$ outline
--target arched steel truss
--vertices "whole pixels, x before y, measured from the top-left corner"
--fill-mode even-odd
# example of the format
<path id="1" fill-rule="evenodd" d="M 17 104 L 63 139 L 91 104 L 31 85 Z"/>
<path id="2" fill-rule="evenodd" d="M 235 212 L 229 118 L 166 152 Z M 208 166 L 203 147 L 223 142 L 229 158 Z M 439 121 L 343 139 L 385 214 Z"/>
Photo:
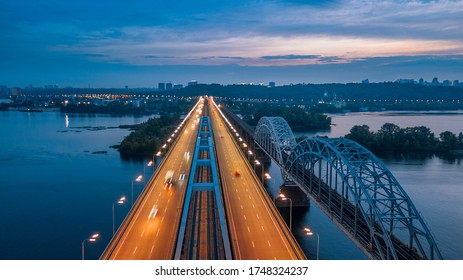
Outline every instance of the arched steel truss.
<path id="1" fill-rule="evenodd" d="M 297 145 L 294 135 L 291 129 L 286 121 L 281 117 L 262 117 L 259 121 L 254 134 L 255 140 L 261 147 L 266 149 L 266 152 L 280 163 L 284 162 L 285 159 Z"/>
<path id="2" fill-rule="evenodd" d="M 330 139 L 326 138 L 312 138 L 306 139 L 294 145 L 295 141 L 288 144 L 286 139 L 295 139 L 288 135 L 291 130 L 288 125 L 282 124 L 282 118 L 277 119 L 265 117 L 260 120 L 255 133 L 255 141 L 262 148 L 282 166 L 284 170 L 296 183 L 304 188 L 310 195 L 337 224 L 370 256 L 377 259 L 442 259 L 442 256 L 429 230 L 409 197 L 392 174 L 378 158 L 356 142 L 343 138 Z M 278 126 L 273 125 L 278 122 Z"/>

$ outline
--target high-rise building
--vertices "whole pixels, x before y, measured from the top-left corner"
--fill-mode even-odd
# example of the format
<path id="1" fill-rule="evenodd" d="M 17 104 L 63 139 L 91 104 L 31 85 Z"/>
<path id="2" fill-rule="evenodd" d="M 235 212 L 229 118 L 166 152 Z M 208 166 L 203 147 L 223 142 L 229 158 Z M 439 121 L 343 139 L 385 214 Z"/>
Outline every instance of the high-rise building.
<path id="1" fill-rule="evenodd" d="M 269 82 L 269 87 L 273 88 L 274 87 L 276 86 L 276 83 L 274 82 Z"/>
<path id="2" fill-rule="evenodd" d="M 158 83 L 158 91 L 165 91 L 166 90 L 166 86 L 165 83 Z"/>
<path id="3" fill-rule="evenodd" d="M 189 82 L 188 81 L 188 86 L 193 86 L 198 84 L 197 80 L 193 80 Z"/>
<path id="4" fill-rule="evenodd" d="M 172 83 L 166 83 L 165 85 L 165 89 L 168 90 L 168 91 L 173 89 Z"/>
<path id="5" fill-rule="evenodd" d="M 173 89 L 182 89 L 183 87 L 183 85 L 181 84 L 175 84 L 173 87 Z"/>
<path id="6" fill-rule="evenodd" d="M 453 80 L 452 82 L 452 86 L 456 87 L 460 86 L 459 80 Z"/>

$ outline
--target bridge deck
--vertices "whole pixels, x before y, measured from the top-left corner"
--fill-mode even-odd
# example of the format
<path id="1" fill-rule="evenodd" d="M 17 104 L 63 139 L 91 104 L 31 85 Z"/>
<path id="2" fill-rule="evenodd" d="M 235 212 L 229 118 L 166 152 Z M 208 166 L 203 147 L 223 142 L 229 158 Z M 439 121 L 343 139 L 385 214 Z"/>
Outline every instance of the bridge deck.
<path id="1" fill-rule="evenodd" d="M 217 108 L 209 102 L 210 112 L 217 152 L 217 156 L 222 186 L 226 207 L 232 245 L 235 259 L 265 259 L 269 260 L 280 259 L 305 259 L 305 256 L 284 222 L 268 195 L 245 158 L 240 151 L 232 135 L 229 131 Z M 236 175 L 237 170 L 240 175 Z"/>

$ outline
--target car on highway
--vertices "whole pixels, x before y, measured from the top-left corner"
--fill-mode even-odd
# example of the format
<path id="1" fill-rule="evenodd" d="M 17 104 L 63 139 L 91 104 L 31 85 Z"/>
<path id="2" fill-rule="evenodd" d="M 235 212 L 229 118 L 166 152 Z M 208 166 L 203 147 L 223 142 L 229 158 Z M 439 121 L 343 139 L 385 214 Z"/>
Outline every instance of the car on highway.
<path id="1" fill-rule="evenodd" d="M 237 171 L 235 171 L 235 176 L 238 177 L 240 176 L 240 173 Z"/>
<path id="2" fill-rule="evenodd" d="M 148 219 L 154 219 L 156 216 L 158 212 L 158 208 L 157 205 L 154 205 L 152 208 L 148 217 Z"/>

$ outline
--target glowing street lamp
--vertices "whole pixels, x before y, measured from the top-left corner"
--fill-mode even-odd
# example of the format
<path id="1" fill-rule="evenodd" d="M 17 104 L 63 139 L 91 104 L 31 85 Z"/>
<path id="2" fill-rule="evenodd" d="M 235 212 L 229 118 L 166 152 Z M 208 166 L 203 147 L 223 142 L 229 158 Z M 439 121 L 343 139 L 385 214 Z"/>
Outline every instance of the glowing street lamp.
<path id="1" fill-rule="evenodd" d="M 132 182 L 131 187 L 132 187 L 131 190 L 132 190 L 131 195 L 132 205 L 133 207 L 134 190 L 134 182 L 132 179 L 131 184 Z M 137 182 L 138 182 L 142 181 L 142 177 L 143 179 L 142 175 L 140 175 L 134 180 Z"/>
<path id="2" fill-rule="evenodd" d="M 281 200 L 289 200 L 290 204 L 290 221 L 289 226 L 291 232 L 292 229 L 292 199 L 291 199 L 287 197 L 283 194 L 281 194 L 277 197 L 281 198 Z"/>
<path id="3" fill-rule="evenodd" d="M 124 203 L 126 199 L 126 197 L 124 196 L 122 197 L 117 201 L 112 204 L 112 213 L 113 229 L 112 227 L 113 231 L 113 236 L 115 232 L 115 205 L 116 203 L 120 205 Z"/>
<path id="4" fill-rule="evenodd" d="M 254 161 L 256 165 L 262 165 L 261 174 L 262 172 L 261 177 L 262 184 L 264 184 L 264 164 L 262 163 L 257 160 Z M 254 167 L 255 169 L 255 166 Z M 257 170 L 256 171 L 257 173 Z"/>
<path id="5" fill-rule="evenodd" d="M 100 236 L 99 233 L 96 233 L 94 234 L 88 238 L 84 239 L 82 243 L 82 260 L 86 259 L 85 258 L 85 242 L 88 241 L 88 242 L 92 242 L 92 243 L 97 241 Z"/>
<path id="6" fill-rule="evenodd" d="M 320 242 L 320 237 L 318 233 L 317 234 L 317 260 L 319 260 L 319 256 Z M 304 230 L 307 236 L 312 236 L 313 234 L 313 233 L 309 228 L 305 227 Z"/>

